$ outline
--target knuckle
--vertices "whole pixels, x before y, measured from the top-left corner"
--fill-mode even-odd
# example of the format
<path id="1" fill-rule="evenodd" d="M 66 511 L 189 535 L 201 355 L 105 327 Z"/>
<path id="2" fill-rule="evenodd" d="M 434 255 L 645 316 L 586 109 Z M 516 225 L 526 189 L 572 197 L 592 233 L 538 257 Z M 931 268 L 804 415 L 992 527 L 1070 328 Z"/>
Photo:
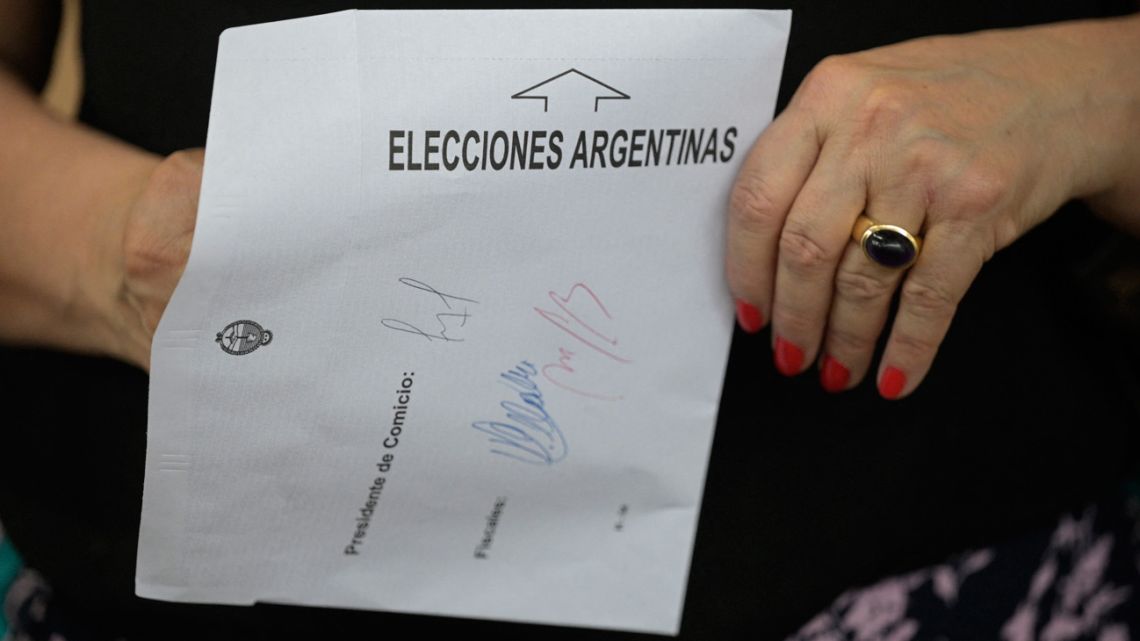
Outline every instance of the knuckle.
<path id="1" fill-rule="evenodd" d="M 861 74 L 858 64 L 853 61 L 849 55 L 830 55 L 818 62 L 803 80 L 796 94 L 795 99 L 797 103 L 805 103 L 809 105 L 820 104 L 826 104 L 837 95 L 845 91 Z"/>
<path id="2" fill-rule="evenodd" d="M 165 167 L 171 172 L 180 175 L 194 171 L 199 164 L 195 159 L 195 155 L 186 150 L 180 150 L 169 155 L 161 165 Z"/>
<path id="3" fill-rule="evenodd" d="M 740 231 L 750 234 L 770 233 L 778 227 L 785 213 L 782 208 L 769 181 L 759 174 L 746 174 L 738 178 L 731 191 L 729 207 L 730 218 Z"/>
<path id="4" fill-rule="evenodd" d="M 892 82 L 877 81 L 869 88 L 859 108 L 854 115 L 856 135 L 867 138 L 888 135 L 901 129 L 909 122 L 913 120 L 917 112 L 917 104 L 906 89 Z"/>
<path id="5" fill-rule="evenodd" d="M 900 296 L 900 304 L 904 306 L 913 314 L 921 319 L 925 319 L 941 321 L 952 316 L 959 300 L 943 287 L 934 283 L 919 279 L 909 278 L 903 285 Z"/>
<path id="6" fill-rule="evenodd" d="M 201 179 L 201 166 L 189 152 L 183 151 L 178 151 L 167 157 L 154 168 L 150 178 L 149 186 L 160 193 L 173 194 L 178 194 L 189 188 L 196 187 Z"/>
<path id="7" fill-rule="evenodd" d="M 894 290 L 895 283 L 857 271 L 840 269 L 836 274 L 836 292 L 838 297 L 857 304 L 862 304 L 880 302 L 890 297 Z"/>
<path id="8" fill-rule="evenodd" d="M 832 262 L 829 252 L 817 241 L 811 237 L 810 232 L 796 225 L 785 225 L 779 239 L 779 254 L 782 263 L 801 273 L 813 273 L 825 268 Z"/>
<path id="9" fill-rule="evenodd" d="M 190 151 L 184 149 L 182 150 L 177 150 L 169 155 L 169 159 L 173 162 L 181 164 L 191 164 L 193 155 Z"/>
<path id="10" fill-rule="evenodd" d="M 957 180 L 952 199 L 951 210 L 961 215 L 977 216 L 989 213 L 999 208 L 1010 192 L 1011 181 L 1001 168 L 983 166 L 975 164 L 964 171 Z"/>
<path id="11" fill-rule="evenodd" d="M 918 177 L 923 180 L 925 191 L 929 192 L 933 185 L 932 179 L 938 171 L 955 164 L 955 152 L 951 143 L 943 137 L 929 132 L 909 144 L 904 161 L 903 169 L 907 175 Z"/>
<path id="12" fill-rule="evenodd" d="M 791 305 L 786 302 L 782 304 L 778 303 L 774 309 L 772 323 L 774 327 L 779 327 L 780 333 L 786 337 L 804 337 L 813 336 L 818 337 L 822 328 L 822 320 L 816 315 L 804 308 Z"/>
<path id="13" fill-rule="evenodd" d="M 892 335 L 891 342 L 894 348 L 906 354 L 913 356 L 923 356 L 936 353 L 939 346 L 939 341 L 933 338 L 905 332 L 900 332 Z"/>
<path id="14" fill-rule="evenodd" d="M 156 188 L 166 188 L 175 185 L 182 180 L 183 169 L 179 166 L 183 161 L 173 156 L 165 159 L 156 166 L 154 168 L 150 176 L 149 185 Z"/>
<path id="15" fill-rule="evenodd" d="M 876 336 L 869 336 L 849 328 L 835 326 L 828 329 L 828 352 L 839 356 L 870 353 L 875 345 Z"/>

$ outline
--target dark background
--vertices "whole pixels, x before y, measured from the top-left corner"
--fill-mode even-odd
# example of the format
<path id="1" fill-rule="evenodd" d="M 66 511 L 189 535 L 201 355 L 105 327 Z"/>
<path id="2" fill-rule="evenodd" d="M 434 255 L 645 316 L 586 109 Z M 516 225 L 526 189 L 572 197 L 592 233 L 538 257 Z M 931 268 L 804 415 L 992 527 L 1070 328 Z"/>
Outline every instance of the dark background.
<path id="1" fill-rule="evenodd" d="M 966 298 L 929 377 L 912 397 L 894 404 L 878 399 L 870 382 L 841 396 L 825 395 L 812 373 L 785 380 L 772 367 L 768 333 L 735 336 L 705 494 L 681 635 L 684 639 L 782 638 L 847 588 L 942 559 L 958 550 L 1011 539 L 1111 490 L 1136 469 L 1140 417 L 1137 243 L 1104 227 L 1076 203 L 991 260 Z M 36 350 L 0 348 L 0 518 L 30 565 L 44 572 L 73 616 L 132 639 L 296 639 L 354 635 L 491 633 L 504 638 L 637 638 L 633 635 L 426 617 L 276 606 L 233 608 L 166 604 L 132 596 L 145 441 L 147 376 L 121 363 Z M 456 3 L 230 2 L 162 2 L 91 0 L 84 2 L 83 43 L 87 89 L 80 119 L 160 154 L 204 143 L 217 34 L 225 27 L 348 8 L 475 7 Z M 810 67 L 826 54 L 853 51 L 927 34 L 960 32 L 1127 11 L 1127 2 L 913 2 L 760 2 L 758 8 L 794 8 L 793 27 L 780 102 L 781 108 Z M 651 6 L 638 4 L 582 3 L 562 6 Z M 501 2 L 496 7 L 535 6 Z"/>

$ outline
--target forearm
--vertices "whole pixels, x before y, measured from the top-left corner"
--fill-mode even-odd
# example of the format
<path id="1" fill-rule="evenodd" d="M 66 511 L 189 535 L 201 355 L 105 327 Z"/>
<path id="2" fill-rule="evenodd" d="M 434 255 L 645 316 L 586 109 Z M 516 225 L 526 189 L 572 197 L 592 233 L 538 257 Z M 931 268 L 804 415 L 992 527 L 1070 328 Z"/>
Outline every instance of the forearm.
<path id="1" fill-rule="evenodd" d="M 157 157 L 78 125 L 62 122 L 47 113 L 27 87 L 8 69 L 0 67 L 0 195 L 0 341 L 41 345 L 120 357 L 131 350 L 118 310 L 123 269 L 122 240 L 127 208 L 159 161 Z"/>
<path id="2" fill-rule="evenodd" d="M 1085 63 L 1085 93 L 1081 118 L 1087 143 L 1090 147 L 1089 162 L 1099 176 L 1099 181 L 1090 184 L 1084 193 L 1079 193 L 1100 215 L 1113 224 L 1140 237 L 1140 63 L 1140 13 L 1125 18 L 1058 25 L 1053 29 L 1056 35 L 1087 50 L 1090 54 Z"/>

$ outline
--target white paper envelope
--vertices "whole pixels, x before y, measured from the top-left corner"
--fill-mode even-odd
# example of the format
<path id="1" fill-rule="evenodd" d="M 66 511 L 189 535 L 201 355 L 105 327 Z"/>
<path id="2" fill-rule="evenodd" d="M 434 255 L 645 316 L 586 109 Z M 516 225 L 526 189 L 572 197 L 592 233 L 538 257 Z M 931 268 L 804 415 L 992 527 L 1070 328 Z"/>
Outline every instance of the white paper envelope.
<path id="1" fill-rule="evenodd" d="M 789 12 L 695 11 L 610 11 L 348 12 L 228 30 L 221 38 L 197 228 L 190 262 L 154 338 L 146 477 L 137 577 L 138 595 L 175 601 L 246 604 L 258 601 L 385 610 L 672 633 L 677 630 L 732 326 L 732 303 L 723 280 L 724 219 L 730 187 L 747 150 L 772 115 L 790 22 Z"/>

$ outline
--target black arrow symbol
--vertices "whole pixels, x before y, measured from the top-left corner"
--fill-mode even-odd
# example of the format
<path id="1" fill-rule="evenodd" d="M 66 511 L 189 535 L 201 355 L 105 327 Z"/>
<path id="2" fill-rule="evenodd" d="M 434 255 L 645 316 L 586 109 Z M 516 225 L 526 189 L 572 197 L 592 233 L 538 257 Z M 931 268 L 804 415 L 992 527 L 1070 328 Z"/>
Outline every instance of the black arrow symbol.
<path id="1" fill-rule="evenodd" d="M 606 95 L 595 95 L 594 111 L 597 112 L 600 101 L 604 99 L 613 100 L 625 100 L 630 99 L 629 95 L 601 81 L 574 68 L 571 68 L 519 92 L 511 96 L 512 99 L 539 99 L 543 101 L 543 111 L 547 112 L 549 96 L 544 90 L 534 94 L 530 93 L 569 74 L 576 74 L 611 92 Z"/>

